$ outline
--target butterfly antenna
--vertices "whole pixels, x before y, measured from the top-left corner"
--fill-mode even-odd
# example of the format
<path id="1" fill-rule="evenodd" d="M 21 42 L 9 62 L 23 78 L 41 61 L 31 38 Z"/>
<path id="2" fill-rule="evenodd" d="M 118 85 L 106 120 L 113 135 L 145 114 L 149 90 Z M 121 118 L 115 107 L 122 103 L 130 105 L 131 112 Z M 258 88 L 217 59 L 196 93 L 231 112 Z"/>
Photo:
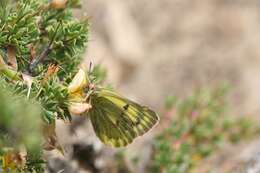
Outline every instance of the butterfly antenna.
<path id="1" fill-rule="evenodd" d="M 92 60 L 91 62 L 90 60 L 88 73 L 91 74 L 93 71 L 94 69 Z M 95 80 L 95 78 L 90 77 L 90 83 L 93 84 Z"/>
<path id="2" fill-rule="evenodd" d="M 93 67 L 92 69 L 93 65 L 92 61 L 90 61 L 89 66 L 89 72 L 90 74 L 93 70 Z"/>

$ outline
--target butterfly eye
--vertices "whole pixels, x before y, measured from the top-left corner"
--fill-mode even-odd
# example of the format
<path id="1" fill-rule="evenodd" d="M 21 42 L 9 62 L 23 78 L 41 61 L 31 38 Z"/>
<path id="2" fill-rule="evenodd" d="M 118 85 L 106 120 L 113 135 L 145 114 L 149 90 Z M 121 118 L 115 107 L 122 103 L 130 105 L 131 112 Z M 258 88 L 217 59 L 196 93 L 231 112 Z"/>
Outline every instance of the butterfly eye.
<path id="1" fill-rule="evenodd" d="M 127 105 L 123 106 L 124 110 L 126 110 L 127 111 L 130 105 L 129 104 L 125 104 Z"/>

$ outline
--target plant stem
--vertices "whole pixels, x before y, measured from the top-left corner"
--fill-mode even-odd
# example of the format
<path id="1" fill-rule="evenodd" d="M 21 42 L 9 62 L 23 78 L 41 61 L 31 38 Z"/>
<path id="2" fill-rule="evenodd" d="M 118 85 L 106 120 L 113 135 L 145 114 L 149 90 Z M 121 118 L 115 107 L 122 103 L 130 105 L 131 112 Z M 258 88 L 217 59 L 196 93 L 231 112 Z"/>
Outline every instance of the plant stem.
<path id="1" fill-rule="evenodd" d="M 22 80 L 22 75 L 18 72 L 9 68 L 8 66 L 4 61 L 1 55 L 0 56 L 0 74 L 2 74 L 9 78 L 9 79 L 17 81 L 20 80 Z"/>

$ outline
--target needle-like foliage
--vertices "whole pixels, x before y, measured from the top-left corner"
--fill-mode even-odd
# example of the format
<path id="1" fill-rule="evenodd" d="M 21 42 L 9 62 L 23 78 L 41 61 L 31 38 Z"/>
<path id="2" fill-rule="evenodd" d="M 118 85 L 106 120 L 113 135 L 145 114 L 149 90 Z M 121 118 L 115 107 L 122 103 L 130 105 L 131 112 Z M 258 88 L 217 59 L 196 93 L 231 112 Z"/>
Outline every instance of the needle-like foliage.
<path id="1" fill-rule="evenodd" d="M 89 26 L 87 18 L 77 19 L 72 15 L 72 8 L 76 8 L 80 5 L 78 0 L 66 0 L 62 1 L 50 0 L 1 0 L 0 3 L 0 161 L 2 162 L 0 169 L 11 169 L 29 172 L 33 170 L 37 172 L 41 170 L 37 168 L 41 162 L 40 155 L 33 149 L 39 147 L 43 144 L 38 142 L 42 138 L 38 131 L 46 126 L 54 124 L 56 119 L 70 120 L 68 89 L 69 84 L 76 73 L 81 62 L 82 55 L 85 50 L 88 39 L 88 30 Z M 26 160 L 22 156 L 23 150 L 26 151 Z M 56 134 L 47 134 L 51 136 Z"/>

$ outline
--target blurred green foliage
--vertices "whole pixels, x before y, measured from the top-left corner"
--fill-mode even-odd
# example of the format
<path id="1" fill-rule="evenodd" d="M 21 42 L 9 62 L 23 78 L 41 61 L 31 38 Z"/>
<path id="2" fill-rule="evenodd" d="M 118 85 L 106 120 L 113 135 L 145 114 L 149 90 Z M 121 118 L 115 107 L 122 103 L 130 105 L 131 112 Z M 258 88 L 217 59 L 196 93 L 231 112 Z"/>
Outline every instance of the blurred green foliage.
<path id="1" fill-rule="evenodd" d="M 237 117 L 229 115 L 227 99 L 227 92 L 230 88 L 226 86 L 212 90 L 206 89 L 201 89 L 197 91 L 189 97 L 182 100 L 179 100 L 174 97 L 169 97 L 166 104 L 167 110 L 161 121 L 162 131 L 156 138 L 154 142 L 154 152 L 152 162 L 148 172 L 156 173 L 160 172 L 165 173 L 187 173 L 192 171 L 203 159 L 207 157 L 227 143 L 236 143 L 242 140 L 253 137 L 258 134 L 260 130 L 260 126 L 248 117 Z"/>
<path id="2" fill-rule="evenodd" d="M 24 96 L 20 95 L 13 95 L 6 87 L 5 89 L 2 84 L 0 87 L 0 156 L 4 156 L 9 152 L 20 152 L 21 147 L 26 149 L 27 155 L 39 155 L 41 152 L 41 136 L 40 132 L 41 122 L 41 118 L 39 115 L 41 114 L 41 110 L 38 104 L 32 100 L 28 101 Z M 30 157 L 28 164 L 33 161 L 37 161 L 34 157 Z M 31 169 L 35 169 L 28 165 L 27 165 L 25 170 Z"/>
<path id="3" fill-rule="evenodd" d="M 5 147 L 9 147 L 16 148 L 20 144 L 24 144 L 32 150 L 38 149 L 40 141 L 39 136 L 40 131 L 39 130 L 41 119 L 39 115 L 41 112 L 39 106 L 31 101 L 28 100 L 22 96 L 15 96 L 11 94 L 7 89 L 0 88 L 0 111 L 1 109 L 0 116 L 0 130 L 1 128 L 0 135 L 0 152 Z M 33 123 L 27 123 L 31 121 Z"/>

